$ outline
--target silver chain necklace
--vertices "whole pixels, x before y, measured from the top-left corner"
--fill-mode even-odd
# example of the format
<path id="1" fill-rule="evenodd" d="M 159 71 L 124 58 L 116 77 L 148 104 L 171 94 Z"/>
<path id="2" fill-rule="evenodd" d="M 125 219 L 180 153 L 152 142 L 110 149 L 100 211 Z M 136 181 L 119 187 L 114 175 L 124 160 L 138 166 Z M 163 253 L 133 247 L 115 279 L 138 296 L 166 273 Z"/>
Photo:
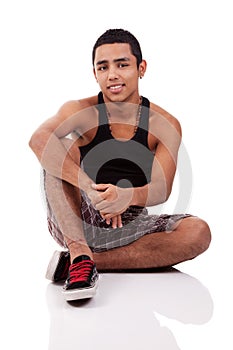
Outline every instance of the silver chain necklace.
<path id="1" fill-rule="evenodd" d="M 140 95 L 140 101 L 138 105 L 137 113 L 136 114 L 136 121 L 134 127 L 134 135 L 136 134 L 138 127 L 141 115 L 142 107 L 142 98 Z M 107 115 L 108 121 L 109 129 L 112 134 L 112 126 L 111 115 L 107 108 L 106 106 L 106 108 Z"/>

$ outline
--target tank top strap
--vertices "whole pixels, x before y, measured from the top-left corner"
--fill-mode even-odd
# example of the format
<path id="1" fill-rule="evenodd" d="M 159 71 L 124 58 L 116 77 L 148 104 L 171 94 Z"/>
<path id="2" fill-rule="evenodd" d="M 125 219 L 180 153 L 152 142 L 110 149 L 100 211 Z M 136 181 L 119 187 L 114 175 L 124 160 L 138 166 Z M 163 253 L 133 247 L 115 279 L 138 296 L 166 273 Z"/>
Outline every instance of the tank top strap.
<path id="1" fill-rule="evenodd" d="M 142 144 L 146 147 L 149 148 L 148 143 L 148 137 L 149 117 L 149 111 L 150 103 L 148 99 L 144 97 L 142 97 L 142 108 L 141 115 L 139 123 L 138 128 L 133 138 L 133 140 L 134 140 Z"/>
<path id="2" fill-rule="evenodd" d="M 104 104 L 103 93 L 100 91 L 98 94 L 98 104 Z"/>
<path id="3" fill-rule="evenodd" d="M 108 125 L 108 121 L 107 116 L 105 103 L 104 101 L 102 92 L 100 91 L 98 94 L 98 103 L 97 108 L 99 112 L 99 125 Z"/>
<path id="4" fill-rule="evenodd" d="M 150 102 L 147 98 L 142 96 L 142 110 L 140 119 L 139 124 L 139 126 L 140 128 L 145 130 L 148 131 L 149 120 L 149 116 Z"/>

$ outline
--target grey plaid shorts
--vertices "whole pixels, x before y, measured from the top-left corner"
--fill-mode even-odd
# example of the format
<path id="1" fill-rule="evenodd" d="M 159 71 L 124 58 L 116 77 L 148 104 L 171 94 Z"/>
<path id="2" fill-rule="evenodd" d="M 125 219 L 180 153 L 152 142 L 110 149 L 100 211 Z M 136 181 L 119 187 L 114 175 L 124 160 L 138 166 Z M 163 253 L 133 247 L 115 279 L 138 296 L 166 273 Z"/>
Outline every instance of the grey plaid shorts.
<path id="1" fill-rule="evenodd" d="M 103 220 L 99 213 L 92 205 L 88 197 L 82 192 L 81 212 L 85 237 L 88 245 L 93 252 L 99 252 L 127 245 L 135 241 L 144 235 L 157 232 L 163 232 L 170 231 L 174 223 L 184 218 L 192 216 L 189 214 L 176 214 L 170 215 L 166 214 L 156 215 L 149 215 L 147 209 L 145 208 L 133 206 L 129 207 L 122 215 L 122 221 L 123 227 L 114 229 Z M 65 248 L 67 248 L 63 235 L 58 225 L 49 205 L 48 203 L 48 213 L 47 217 L 48 223 L 48 228 L 52 236 L 58 244 Z"/>

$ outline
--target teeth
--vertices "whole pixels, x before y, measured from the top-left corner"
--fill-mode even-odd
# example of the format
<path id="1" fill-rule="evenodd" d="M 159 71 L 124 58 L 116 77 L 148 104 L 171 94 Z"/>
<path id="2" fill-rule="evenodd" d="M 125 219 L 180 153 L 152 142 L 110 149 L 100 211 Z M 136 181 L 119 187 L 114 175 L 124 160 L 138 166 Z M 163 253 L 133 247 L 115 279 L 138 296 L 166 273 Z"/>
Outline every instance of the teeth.
<path id="1" fill-rule="evenodd" d="M 111 86 L 110 89 L 114 89 L 113 90 L 121 88 L 121 85 L 117 85 L 119 86 Z"/>

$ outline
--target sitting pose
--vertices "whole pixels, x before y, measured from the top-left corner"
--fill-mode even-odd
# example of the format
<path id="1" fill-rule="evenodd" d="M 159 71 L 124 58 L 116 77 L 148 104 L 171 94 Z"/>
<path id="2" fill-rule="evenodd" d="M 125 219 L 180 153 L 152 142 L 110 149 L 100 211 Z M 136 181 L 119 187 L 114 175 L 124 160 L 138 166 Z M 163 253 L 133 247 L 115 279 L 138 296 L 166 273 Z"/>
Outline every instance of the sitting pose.
<path id="1" fill-rule="evenodd" d="M 98 281 L 98 271 L 124 270 L 168 267 L 196 257 L 208 248 L 211 240 L 211 234 L 207 223 L 198 217 L 183 213 L 153 215 L 148 213 L 147 207 L 159 205 L 169 199 L 176 170 L 178 152 L 181 142 L 181 127 L 177 119 L 160 107 L 139 94 L 139 80 L 145 75 L 147 63 L 143 58 L 138 40 L 128 31 L 121 29 L 109 29 L 98 38 L 93 48 L 92 57 L 94 75 L 99 85 L 99 93 L 95 96 L 66 102 L 53 117 L 45 121 L 33 134 L 29 143 L 40 162 L 44 172 L 44 186 L 48 212 L 48 228 L 54 239 L 65 249 L 54 253 L 50 261 L 46 276 L 53 281 L 65 280 L 63 291 L 66 300 L 72 300 L 91 297 L 95 294 Z"/>

